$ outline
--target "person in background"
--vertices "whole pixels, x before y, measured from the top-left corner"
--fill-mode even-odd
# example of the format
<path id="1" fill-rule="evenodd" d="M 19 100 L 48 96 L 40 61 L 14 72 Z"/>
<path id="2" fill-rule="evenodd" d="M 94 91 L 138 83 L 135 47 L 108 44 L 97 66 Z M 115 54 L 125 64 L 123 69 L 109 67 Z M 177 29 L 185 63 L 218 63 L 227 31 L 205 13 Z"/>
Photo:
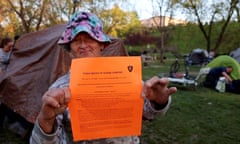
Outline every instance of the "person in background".
<path id="1" fill-rule="evenodd" d="M 219 67 L 215 67 L 211 68 L 210 72 L 206 75 L 205 81 L 203 83 L 204 86 L 210 88 L 215 89 L 215 88 L 220 77 L 225 77 L 226 81 L 226 83 L 231 83 L 232 81 L 231 76 L 230 78 L 230 74 L 232 71 L 232 67 L 228 66 L 230 67 L 226 67 L 220 66 Z"/>
<path id="2" fill-rule="evenodd" d="M 229 92 L 237 94 L 240 94 L 240 79 L 234 79 L 228 78 L 230 79 L 227 79 L 226 87 L 226 91 Z"/>
<path id="3" fill-rule="evenodd" d="M 215 52 L 214 51 L 210 51 L 212 52 L 209 52 L 208 59 L 209 62 L 215 58 L 216 56 Z"/>
<path id="4" fill-rule="evenodd" d="M 9 61 L 8 58 L 9 55 L 12 47 L 13 45 L 13 40 L 7 37 L 5 39 L 4 37 L 1 41 L 0 48 L 0 73 L 6 69 L 6 65 L 7 66 Z"/>
<path id="5" fill-rule="evenodd" d="M 70 73 L 68 73 L 61 77 L 53 83 L 50 87 L 45 93 L 42 98 L 42 105 L 34 126 L 30 140 L 30 144 L 44 144 L 48 143 L 55 144 L 65 144 L 72 143 L 72 138 L 70 125 L 69 118 L 69 112 L 67 107 L 70 97 L 69 85 Z M 66 28 L 58 42 L 58 44 L 62 45 L 69 53 L 73 58 L 96 57 L 101 57 L 101 52 L 107 45 L 111 43 L 110 38 L 103 32 L 103 28 L 101 20 L 93 13 L 85 12 L 80 12 L 74 14 L 66 27 Z M 178 90 L 174 87 L 168 88 L 168 79 L 164 78 L 161 79 L 156 76 L 148 80 L 143 83 L 142 96 L 144 97 L 144 101 L 143 118 L 152 120 L 157 114 L 162 115 L 166 112 L 170 105 L 171 101 L 171 94 L 173 94 Z M 135 136 L 127 136 L 123 137 L 100 139 L 76 142 L 76 143 L 93 144 L 120 144 L 118 143 L 127 144 L 136 144 L 140 143 L 139 137 Z"/>
<path id="6" fill-rule="evenodd" d="M 25 139 L 25 137 L 26 139 L 28 134 L 29 137 L 29 132 L 27 133 L 27 128 L 31 126 L 32 128 L 32 124 L 28 123 L 23 117 L 16 113 L 5 104 L 0 101 L 0 128 L 8 129 L 9 130 Z M 11 38 L 6 37 L 2 39 L 0 45 L 0 74 L 6 70 L 7 66 L 9 63 L 9 61 L 14 42 Z M 15 41 L 15 38 L 14 39 Z"/>

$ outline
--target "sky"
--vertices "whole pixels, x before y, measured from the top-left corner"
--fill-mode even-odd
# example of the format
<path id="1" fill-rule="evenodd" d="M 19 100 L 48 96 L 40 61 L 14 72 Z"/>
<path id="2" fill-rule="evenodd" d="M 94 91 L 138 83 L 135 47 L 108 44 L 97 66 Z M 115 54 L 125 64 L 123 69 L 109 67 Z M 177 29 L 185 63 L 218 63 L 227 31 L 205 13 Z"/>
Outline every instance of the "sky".
<path id="1" fill-rule="evenodd" d="M 152 17 L 152 5 L 151 0 L 131 0 L 133 1 L 133 5 L 135 5 L 135 8 L 138 13 L 138 14 L 141 20 L 142 19 L 146 19 Z"/>
<path id="2" fill-rule="evenodd" d="M 147 19 L 153 16 L 153 12 L 152 8 L 153 10 L 152 4 L 152 0 L 130 0 L 127 2 L 130 2 L 134 10 L 136 10 L 139 16 L 140 20 Z M 175 13 L 175 16 L 173 17 L 181 19 L 185 19 L 184 15 L 183 15 L 180 13 Z M 164 11 L 164 8 L 163 9 Z"/>
<path id="3" fill-rule="evenodd" d="M 126 1 L 122 1 L 121 3 L 117 3 L 120 8 L 126 11 L 137 11 L 138 15 L 140 19 L 147 19 L 151 17 L 152 17 L 152 0 L 128 0 Z M 116 1 L 111 2 L 113 3 L 109 3 L 108 7 L 109 9 L 113 7 Z"/>

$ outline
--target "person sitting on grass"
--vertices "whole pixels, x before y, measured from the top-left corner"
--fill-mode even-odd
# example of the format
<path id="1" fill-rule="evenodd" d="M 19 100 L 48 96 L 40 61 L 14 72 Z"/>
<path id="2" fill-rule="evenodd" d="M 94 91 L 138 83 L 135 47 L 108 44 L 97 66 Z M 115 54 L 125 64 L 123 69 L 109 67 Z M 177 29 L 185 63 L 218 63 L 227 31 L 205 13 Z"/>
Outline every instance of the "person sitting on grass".
<path id="1" fill-rule="evenodd" d="M 206 76 L 205 81 L 204 80 L 203 84 L 205 87 L 215 89 L 215 88 L 220 77 L 225 77 L 225 78 L 227 82 L 227 83 L 231 83 L 232 79 L 231 80 L 230 74 L 232 71 L 233 70 L 232 67 L 228 66 L 229 67 L 218 66 L 220 67 L 213 67 Z"/>

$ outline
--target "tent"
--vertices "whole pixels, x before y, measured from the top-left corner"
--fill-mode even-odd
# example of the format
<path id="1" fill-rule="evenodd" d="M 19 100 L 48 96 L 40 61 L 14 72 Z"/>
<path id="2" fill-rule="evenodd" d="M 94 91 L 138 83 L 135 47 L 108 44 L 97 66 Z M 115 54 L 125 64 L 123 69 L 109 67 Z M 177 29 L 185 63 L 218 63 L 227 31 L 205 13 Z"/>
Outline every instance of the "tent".
<path id="1" fill-rule="evenodd" d="M 44 93 L 53 82 L 59 77 L 68 72 L 71 59 L 68 53 L 62 48 L 57 44 L 57 42 L 64 29 L 66 25 L 57 25 L 47 29 L 32 33 L 22 35 L 16 42 L 15 48 L 13 51 L 11 59 L 7 69 L 4 73 L 0 74 L 0 101 L 6 105 L 12 110 L 26 119 L 29 123 L 34 123 L 38 114 L 40 110 L 41 104 L 41 98 Z M 120 39 L 112 38 L 112 43 L 105 48 L 102 53 L 105 56 L 126 56 L 128 55 L 123 45 L 123 43 Z"/>
<path id="2" fill-rule="evenodd" d="M 238 61 L 239 64 L 240 62 L 240 48 L 235 49 L 234 51 L 230 52 L 230 54 L 229 55 L 233 58 Z"/>
<path id="3" fill-rule="evenodd" d="M 205 66 L 208 67 L 212 68 L 213 67 L 224 66 L 228 67 L 226 66 L 230 66 L 234 69 L 233 70 L 230 74 L 231 78 L 234 80 L 240 79 L 240 66 L 238 62 L 233 58 L 227 55 L 223 55 L 219 56 L 213 59 L 210 63 Z"/>
<path id="4" fill-rule="evenodd" d="M 197 48 L 193 50 L 192 51 L 189 55 L 190 56 L 186 57 L 185 62 L 187 65 L 200 65 L 208 63 L 208 52 L 206 50 L 199 48 Z"/>

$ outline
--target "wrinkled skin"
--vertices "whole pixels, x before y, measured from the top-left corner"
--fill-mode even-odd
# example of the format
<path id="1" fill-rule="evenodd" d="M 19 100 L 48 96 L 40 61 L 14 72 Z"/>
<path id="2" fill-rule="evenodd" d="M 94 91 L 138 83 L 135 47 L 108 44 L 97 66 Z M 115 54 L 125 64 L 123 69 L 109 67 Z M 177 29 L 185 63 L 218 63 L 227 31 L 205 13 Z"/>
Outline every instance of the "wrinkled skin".
<path id="1" fill-rule="evenodd" d="M 156 76 L 153 77 L 145 82 L 143 86 L 143 93 L 150 101 L 154 101 L 159 104 L 161 105 L 166 103 L 167 102 L 170 95 L 175 93 L 178 90 L 174 87 L 168 88 L 168 86 L 169 82 L 167 78 L 161 78 L 161 79 Z"/>

